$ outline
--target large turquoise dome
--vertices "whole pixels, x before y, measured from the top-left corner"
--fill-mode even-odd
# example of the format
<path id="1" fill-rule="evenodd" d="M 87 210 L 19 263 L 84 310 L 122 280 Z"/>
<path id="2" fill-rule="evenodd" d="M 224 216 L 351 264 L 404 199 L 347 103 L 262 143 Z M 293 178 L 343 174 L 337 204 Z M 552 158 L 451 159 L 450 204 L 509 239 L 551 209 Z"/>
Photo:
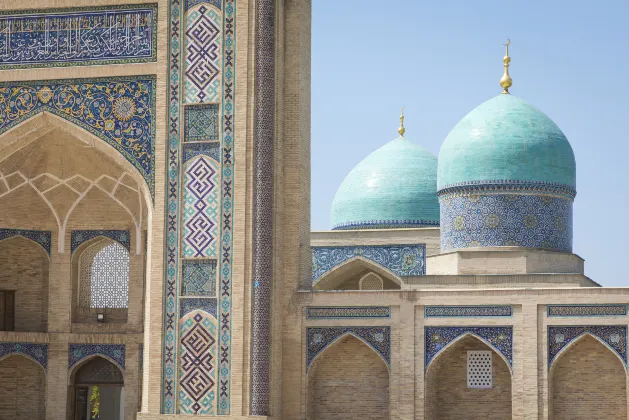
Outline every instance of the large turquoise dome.
<path id="1" fill-rule="evenodd" d="M 485 102 L 466 115 L 453 129 L 447 137 L 440 150 L 438 170 L 438 189 L 479 183 L 526 182 L 547 183 L 574 190 L 576 186 L 575 179 L 576 169 L 574 153 L 568 141 L 558 126 L 547 116 L 539 110 L 525 101 L 508 94 L 502 94 Z"/>
<path id="2" fill-rule="evenodd" d="M 332 221 L 333 229 L 358 229 L 439 226 L 439 205 L 436 192 L 437 188 L 437 158 L 430 152 L 402 137 L 398 137 L 370 154 L 349 173 L 342 183 L 337 192 L 332 205 Z"/>

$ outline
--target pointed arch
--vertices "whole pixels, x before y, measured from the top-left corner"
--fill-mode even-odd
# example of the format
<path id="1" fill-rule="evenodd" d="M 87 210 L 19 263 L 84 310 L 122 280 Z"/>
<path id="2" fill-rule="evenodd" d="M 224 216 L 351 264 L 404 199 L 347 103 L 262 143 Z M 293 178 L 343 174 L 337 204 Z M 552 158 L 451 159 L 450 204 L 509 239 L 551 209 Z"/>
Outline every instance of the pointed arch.
<path id="1" fill-rule="evenodd" d="M 627 372 L 627 365 L 620 355 L 607 343 L 600 338 L 596 335 L 588 331 L 585 331 L 573 339 L 566 345 L 550 360 L 549 365 L 549 371 L 551 375 L 558 361 L 581 341 L 588 337 L 592 338 L 602 345 L 613 354 L 615 355 L 625 369 L 625 372 Z"/>
<path id="2" fill-rule="evenodd" d="M 32 362 L 42 369 L 44 375 L 47 375 L 47 368 L 42 362 L 31 355 L 25 352 L 21 351 L 13 351 L 0 355 L 0 363 L 8 358 L 17 356 L 26 359 L 30 362 Z"/>
<path id="3" fill-rule="evenodd" d="M 124 379 L 125 376 L 125 371 L 124 367 L 120 365 L 120 363 L 110 356 L 106 354 L 100 352 L 96 352 L 88 355 L 82 358 L 75 363 L 69 368 L 68 375 L 68 385 L 74 385 L 75 377 L 77 372 L 84 366 L 95 359 L 99 358 L 104 359 L 112 364 L 119 369 Z"/>
<path id="4" fill-rule="evenodd" d="M 373 261 L 360 256 L 356 256 L 332 268 L 319 277 L 313 284 L 314 290 L 332 290 L 340 286 L 343 282 L 347 280 L 348 275 L 367 269 L 372 271 L 385 279 L 389 280 L 401 288 L 403 284 L 402 278 L 387 268 Z"/>
<path id="5" fill-rule="evenodd" d="M 46 388 L 46 370 L 39 361 L 26 354 L 20 352 L 7 354 L 0 357 L 0 374 L 3 379 L 0 383 L 0 418 L 20 420 L 44 420 L 45 416 Z"/>
<path id="6" fill-rule="evenodd" d="M 390 368 L 389 361 L 370 343 L 362 337 L 358 335 L 352 331 L 348 331 L 332 340 L 321 349 L 317 353 L 308 364 L 307 369 L 307 376 L 309 373 L 311 368 L 319 358 L 323 356 L 328 350 L 334 347 L 346 339 L 350 336 L 357 339 L 367 346 L 371 351 L 375 352 L 387 367 L 387 369 L 390 373 Z"/>
<path id="7" fill-rule="evenodd" d="M 37 246 L 43 250 L 46 258 L 46 260 L 50 262 L 50 252 L 51 232 L 41 231 L 28 230 L 16 229 L 0 229 L 0 245 L 6 242 L 19 238 L 23 239 Z M 37 234 L 46 234 L 46 241 L 36 239 Z M 3 231 L 7 231 L 9 230 L 15 231 L 3 236 Z M 31 233 L 35 235 L 29 234 Z"/>

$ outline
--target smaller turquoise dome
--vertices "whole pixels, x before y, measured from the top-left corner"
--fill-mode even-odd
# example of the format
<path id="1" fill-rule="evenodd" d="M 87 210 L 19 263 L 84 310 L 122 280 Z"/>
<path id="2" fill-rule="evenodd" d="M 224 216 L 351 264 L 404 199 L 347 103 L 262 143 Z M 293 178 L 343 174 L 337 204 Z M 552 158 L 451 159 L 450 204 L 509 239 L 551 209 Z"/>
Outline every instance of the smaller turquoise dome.
<path id="1" fill-rule="evenodd" d="M 514 181 L 519 182 L 538 182 L 562 185 L 572 190 L 576 188 L 576 167 L 574 153 L 567 139 L 558 126 L 545 114 L 525 101 L 508 94 L 502 94 L 485 102 L 466 115 L 451 131 L 442 145 L 439 156 L 438 185 L 439 190 L 452 186 L 459 185 Z"/>
<path id="2" fill-rule="evenodd" d="M 344 180 L 338 190 L 332 204 L 332 224 L 334 229 L 402 228 L 407 227 L 439 226 L 439 205 L 436 192 L 437 188 L 437 158 L 427 150 L 402 137 L 398 137 L 370 154 L 353 169 Z"/>

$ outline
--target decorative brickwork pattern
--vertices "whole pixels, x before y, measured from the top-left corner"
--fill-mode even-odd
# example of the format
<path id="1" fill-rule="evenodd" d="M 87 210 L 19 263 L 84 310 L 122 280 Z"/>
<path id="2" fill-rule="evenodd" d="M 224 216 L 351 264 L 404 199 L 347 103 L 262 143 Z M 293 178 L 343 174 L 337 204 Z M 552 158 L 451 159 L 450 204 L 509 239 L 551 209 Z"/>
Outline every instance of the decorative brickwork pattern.
<path id="1" fill-rule="evenodd" d="M 0 69 L 82 65 L 136 63 L 156 60 L 157 46 L 157 4 L 97 7 L 81 9 L 31 10 L 20 12 L 4 12 L 0 14 Z"/>
<path id="2" fill-rule="evenodd" d="M 387 269 L 400 276 L 418 276 L 425 275 L 426 266 L 425 263 L 426 251 L 425 244 L 415 244 L 411 245 L 364 246 L 312 247 L 313 263 L 313 283 L 317 281 L 331 270 L 356 257 L 361 257 L 371 261 Z"/>
<path id="3" fill-rule="evenodd" d="M 185 124 L 184 131 L 184 142 L 213 141 L 220 141 L 220 105 L 215 103 L 186 106 L 184 109 Z"/>
<path id="4" fill-rule="evenodd" d="M 309 307 L 306 309 L 307 319 L 333 319 L 356 318 L 390 318 L 391 314 L 391 310 L 390 307 Z"/>
<path id="5" fill-rule="evenodd" d="M 182 287 L 181 296 L 201 296 L 216 297 L 216 281 L 217 271 L 216 273 L 217 264 L 216 260 L 184 260 L 182 263 Z"/>
<path id="6" fill-rule="evenodd" d="M 52 233 L 49 231 L 29 230 L 23 229 L 0 229 L 0 240 L 8 239 L 17 236 L 21 236 L 31 240 L 38 244 L 50 255 L 51 249 L 52 237 Z"/>
<path id="7" fill-rule="evenodd" d="M 549 317 L 560 316 L 577 316 L 581 317 L 590 316 L 623 316 L 627 315 L 627 304 L 618 304 L 606 305 L 602 304 L 600 305 L 547 305 L 547 313 Z"/>
<path id="8" fill-rule="evenodd" d="M 48 344 L 21 343 L 1 342 L 0 345 L 0 359 L 13 354 L 18 354 L 23 355 L 34 361 L 40 365 L 46 370 L 47 369 L 48 355 Z"/>
<path id="9" fill-rule="evenodd" d="M 495 317 L 512 316 L 512 306 L 425 306 L 425 317 Z"/>
<path id="10" fill-rule="evenodd" d="M 589 334 L 599 339 L 620 356 L 623 362 L 627 367 L 627 325 L 619 326 L 548 326 L 548 365 L 551 366 L 558 354 L 572 342 L 585 334 Z"/>
<path id="11" fill-rule="evenodd" d="M 306 334 L 307 346 L 307 368 L 309 368 L 315 357 L 331 344 L 339 338 L 347 334 L 350 334 L 361 340 L 374 349 L 384 360 L 388 366 L 390 365 L 391 349 L 390 327 L 330 327 L 326 328 L 307 328 Z"/>
<path id="12" fill-rule="evenodd" d="M 512 327 L 425 327 L 425 369 L 428 369 L 435 356 L 448 346 L 452 342 L 467 334 L 471 334 L 482 340 L 498 352 L 503 355 L 510 367 L 513 365 L 513 338 Z"/>
<path id="13" fill-rule="evenodd" d="M 130 251 L 130 232 L 127 230 L 75 230 L 71 232 L 71 252 L 73 253 L 79 246 L 88 241 L 98 237 L 102 237 L 111 239 L 119 243 L 128 251 Z"/>
<path id="14" fill-rule="evenodd" d="M 83 360 L 91 356 L 96 355 L 104 356 L 118 365 L 119 368 L 124 371 L 125 367 L 125 344 L 69 344 L 68 363 L 68 368 L 71 368 Z"/>

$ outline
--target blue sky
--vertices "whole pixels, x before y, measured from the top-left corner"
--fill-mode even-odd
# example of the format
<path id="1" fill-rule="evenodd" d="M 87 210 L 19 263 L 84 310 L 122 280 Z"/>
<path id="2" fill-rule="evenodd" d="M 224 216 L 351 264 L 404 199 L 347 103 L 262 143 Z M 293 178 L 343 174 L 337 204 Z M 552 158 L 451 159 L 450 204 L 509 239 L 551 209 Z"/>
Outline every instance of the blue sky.
<path id="1" fill-rule="evenodd" d="M 605 286 L 629 286 L 629 118 L 629 2 L 609 0 L 595 2 L 550 0 L 517 2 L 471 0 L 439 1 L 400 0 L 393 2 L 366 0 L 313 0 L 312 55 L 312 229 L 319 230 L 330 229 L 330 208 L 336 190 L 349 171 L 368 154 L 396 137 L 400 107 L 406 106 L 406 137 L 437 155 L 441 144 L 454 125 L 477 105 L 501 92 L 498 82 L 502 74 L 503 44 L 510 38 L 512 93 L 540 108 L 556 122 L 571 142 L 577 161 L 577 195 L 574 208 L 574 251 L 586 260 L 586 275 Z"/>

